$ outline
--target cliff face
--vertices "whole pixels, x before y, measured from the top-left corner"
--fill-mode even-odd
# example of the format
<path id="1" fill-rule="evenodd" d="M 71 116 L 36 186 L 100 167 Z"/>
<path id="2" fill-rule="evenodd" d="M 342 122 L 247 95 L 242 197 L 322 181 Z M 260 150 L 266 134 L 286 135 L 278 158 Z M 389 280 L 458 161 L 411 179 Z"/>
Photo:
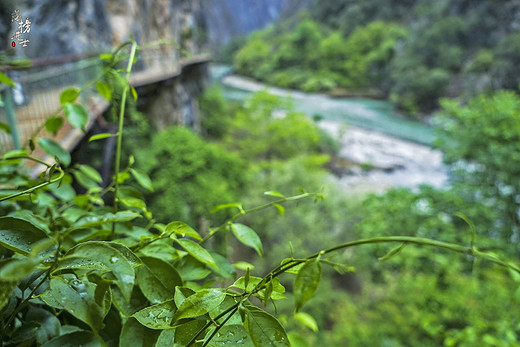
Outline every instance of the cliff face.
<path id="1" fill-rule="evenodd" d="M 16 54 L 33 59 L 69 54 L 93 51 L 107 50 L 125 41 L 132 35 L 140 45 L 144 45 L 160 39 L 171 42 L 193 54 L 199 53 L 203 45 L 199 33 L 203 31 L 203 24 L 200 0 L 28 0 L 15 2 L 7 0 L 8 6 L 0 6 L 1 18 L 10 18 L 10 12 L 17 8 L 24 18 L 28 17 L 32 21 L 30 33 L 26 34 L 30 42 L 26 48 L 16 50 Z M 0 32 L 8 42 L 15 29 L 13 24 L 8 32 Z"/>
<path id="2" fill-rule="evenodd" d="M 200 0 L 27 0 L 23 1 L 1 0 L 0 7 L 0 19 L 4 17 L 3 23 L 11 24 L 11 12 L 18 8 L 23 20 L 28 17 L 31 22 L 30 32 L 22 36 L 29 39 L 27 47 L 17 46 L 12 49 L 10 38 L 16 30 L 15 24 L 0 27 L 0 36 L 9 41 L 6 49 L 8 54 L 31 59 L 41 59 L 72 54 L 108 51 L 133 37 L 141 47 L 160 40 L 167 44 L 152 52 L 145 52 L 135 66 L 134 71 L 159 67 L 165 72 L 179 65 L 180 60 L 186 55 L 195 56 L 201 53 L 204 48 L 204 42 L 201 35 L 204 31 Z M 205 63 L 197 67 L 181 69 L 179 75 L 166 82 L 154 83 L 153 93 L 142 95 L 147 104 L 142 107 L 147 109 L 150 120 L 159 128 L 175 123 L 194 127 L 198 124 L 197 96 L 203 88 L 207 78 Z"/>
<path id="3" fill-rule="evenodd" d="M 202 5 L 203 16 L 206 23 L 207 35 L 208 40 L 213 48 L 226 44 L 233 36 L 246 35 L 251 32 L 265 27 L 270 23 L 282 16 L 293 13 L 309 5 L 311 0 L 256 0 L 252 1 L 240 0 L 203 0 Z"/>

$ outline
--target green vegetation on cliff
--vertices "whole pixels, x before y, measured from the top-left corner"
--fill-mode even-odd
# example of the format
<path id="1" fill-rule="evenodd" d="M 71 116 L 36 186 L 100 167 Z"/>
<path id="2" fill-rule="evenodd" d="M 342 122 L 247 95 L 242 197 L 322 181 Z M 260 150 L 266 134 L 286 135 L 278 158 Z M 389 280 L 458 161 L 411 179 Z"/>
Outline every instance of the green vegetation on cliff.
<path id="1" fill-rule="evenodd" d="M 438 109 L 438 98 L 445 96 L 461 96 L 466 98 L 500 89 L 517 89 L 520 81 L 520 73 L 517 62 L 520 58 L 520 46 L 515 21 L 520 10 L 513 0 L 504 0 L 499 2 L 488 0 L 475 2 L 442 0 L 433 2 L 425 0 L 392 1 L 362 0 L 350 0 L 330 1 L 315 1 L 308 11 L 293 16 L 251 36 L 245 45 L 234 56 L 234 65 L 239 73 L 282 87 L 296 88 L 311 92 L 320 91 L 345 94 L 375 94 L 369 88 L 375 88 L 408 113 L 417 114 Z"/>

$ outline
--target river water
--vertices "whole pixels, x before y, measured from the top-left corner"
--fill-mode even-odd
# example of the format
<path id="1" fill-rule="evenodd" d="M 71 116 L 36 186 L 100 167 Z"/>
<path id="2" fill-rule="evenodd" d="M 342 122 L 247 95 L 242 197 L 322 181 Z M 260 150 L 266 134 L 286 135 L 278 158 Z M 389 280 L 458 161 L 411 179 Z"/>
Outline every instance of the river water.
<path id="1" fill-rule="evenodd" d="M 273 94 L 290 98 L 293 108 L 310 116 L 319 115 L 324 118 L 317 124 L 341 142 L 340 157 L 373 169 L 365 170 L 360 167 L 354 167 L 338 178 L 336 184 L 347 192 L 381 192 L 393 187 L 405 187 L 413 189 L 423 184 L 441 187 L 447 184 L 447 168 L 443 165 L 441 153 L 429 147 L 435 137 L 434 129 L 425 124 L 407 119 L 397 113 L 390 102 L 371 100 L 332 98 L 322 94 L 312 94 L 273 87 L 239 76 L 228 74 L 229 67 L 212 67 L 212 76 L 221 83 L 225 98 L 231 100 L 245 100 L 258 90 L 267 90 Z M 279 110 L 280 115 L 285 110 Z"/>

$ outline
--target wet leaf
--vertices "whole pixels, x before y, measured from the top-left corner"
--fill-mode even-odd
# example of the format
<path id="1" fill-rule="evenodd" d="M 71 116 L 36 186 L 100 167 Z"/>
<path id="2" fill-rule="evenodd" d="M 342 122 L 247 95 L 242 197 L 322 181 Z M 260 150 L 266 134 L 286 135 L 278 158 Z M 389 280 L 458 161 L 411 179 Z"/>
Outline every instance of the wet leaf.
<path id="1" fill-rule="evenodd" d="M 90 259 L 95 259 L 101 262 L 109 268 L 117 279 L 116 283 L 121 290 L 124 296 L 129 301 L 135 281 L 135 274 L 132 265 L 124 255 L 119 251 L 103 242 L 95 241 L 81 243 L 72 249 L 66 254 L 78 257 L 83 256 Z"/>
<path id="2" fill-rule="evenodd" d="M 124 222 L 132 220 L 141 216 L 137 213 L 128 211 L 122 211 L 115 214 L 111 213 L 108 213 L 104 215 L 96 216 L 89 216 L 82 218 L 74 224 L 72 230 L 84 228 L 89 228 L 99 226 L 110 223 L 119 222 Z"/>
<path id="3" fill-rule="evenodd" d="M 284 328 L 278 321 L 276 318 L 264 311 L 254 306 L 246 306 L 244 314 L 244 326 L 255 347 L 272 346 L 290 346 L 288 338 Z"/>
<path id="4" fill-rule="evenodd" d="M 208 347 L 233 346 L 240 346 L 253 347 L 254 345 L 252 341 L 249 337 L 243 325 L 233 324 L 235 325 L 226 325 L 220 329 L 210 342 L 208 343 Z"/>
<path id="5" fill-rule="evenodd" d="M 184 300 L 177 310 L 173 318 L 174 322 L 184 318 L 190 318 L 199 316 L 204 314 L 218 307 L 224 300 L 226 296 L 225 292 L 220 289 L 203 289 L 188 297 Z"/>
<path id="6" fill-rule="evenodd" d="M 75 317 L 88 324 L 94 331 L 98 331 L 103 328 L 104 308 L 96 304 L 94 296 L 95 286 L 87 281 L 83 281 L 76 279 L 69 282 L 60 277 L 55 277 L 50 279 L 50 293 L 56 301 L 62 307 Z"/>
<path id="7" fill-rule="evenodd" d="M 34 244 L 39 241 L 47 238 L 46 233 L 33 224 L 25 220 L 12 217 L 0 217 L 0 245 L 13 251 L 25 255 L 29 254 Z"/>
<path id="8" fill-rule="evenodd" d="M 165 302 L 150 306 L 143 309 L 133 314 L 132 317 L 136 318 L 140 323 L 148 328 L 153 329 L 168 329 L 172 328 L 171 325 L 172 319 L 176 311 L 176 307 L 173 299 L 172 299 Z"/>

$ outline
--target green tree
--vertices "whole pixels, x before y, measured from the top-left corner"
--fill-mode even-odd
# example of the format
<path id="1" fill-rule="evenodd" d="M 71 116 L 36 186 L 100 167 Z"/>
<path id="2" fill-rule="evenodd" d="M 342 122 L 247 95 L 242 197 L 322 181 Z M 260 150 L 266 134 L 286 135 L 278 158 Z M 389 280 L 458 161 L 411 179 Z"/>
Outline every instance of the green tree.
<path id="1" fill-rule="evenodd" d="M 481 201 L 494 209 L 498 215 L 496 220 L 488 222 L 489 235 L 497 234 L 507 240 L 517 242 L 520 230 L 519 204 L 520 198 L 520 184 L 517 179 L 520 166 L 520 119 L 518 115 L 520 111 L 520 97 L 511 91 L 501 91 L 489 96 L 484 95 L 471 99 L 465 106 L 454 100 L 442 100 L 443 112 L 437 117 L 444 136 L 436 144 L 445 152 L 445 161 L 452 166 L 453 184 L 458 193 L 470 201 Z"/>

